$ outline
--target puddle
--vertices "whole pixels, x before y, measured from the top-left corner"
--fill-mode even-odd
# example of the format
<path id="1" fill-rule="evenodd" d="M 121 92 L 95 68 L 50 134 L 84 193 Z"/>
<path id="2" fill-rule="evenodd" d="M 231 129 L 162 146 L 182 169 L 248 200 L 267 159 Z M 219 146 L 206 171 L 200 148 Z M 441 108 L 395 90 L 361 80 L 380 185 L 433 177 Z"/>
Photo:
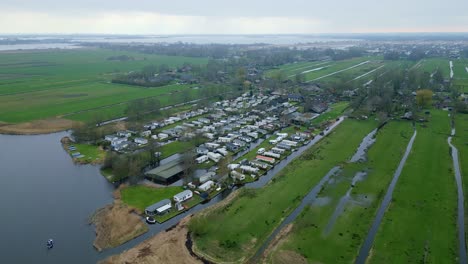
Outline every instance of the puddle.
<path id="1" fill-rule="evenodd" d="M 377 133 L 377 129 L 375 129 L 367 135 L 362 141 L 356 152 L 353 156 L 350 161 L 352 163 L 361 162 L 365 162 L 367 158 L 366 157 L 367 150 L 374 144 L 376 140 L 375 135 Z"/>

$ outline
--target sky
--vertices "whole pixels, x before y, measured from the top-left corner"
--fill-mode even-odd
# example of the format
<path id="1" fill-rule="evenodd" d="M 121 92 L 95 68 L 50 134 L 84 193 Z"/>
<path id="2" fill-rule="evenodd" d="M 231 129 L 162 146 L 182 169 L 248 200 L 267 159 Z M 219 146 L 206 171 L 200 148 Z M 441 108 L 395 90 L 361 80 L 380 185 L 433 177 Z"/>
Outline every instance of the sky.
<path id="1" fill-rule="evenodd" d="M 0 34 L 30 33 L 45 34 L 93 33 L 98 34 L 305 34 L 328 33 L 430 32 L 468 32 L 468 0 L 338 0 L 289 0 L 285 1 L 267 0 L 164 0 L 17 0 L 0 0 Z"/>

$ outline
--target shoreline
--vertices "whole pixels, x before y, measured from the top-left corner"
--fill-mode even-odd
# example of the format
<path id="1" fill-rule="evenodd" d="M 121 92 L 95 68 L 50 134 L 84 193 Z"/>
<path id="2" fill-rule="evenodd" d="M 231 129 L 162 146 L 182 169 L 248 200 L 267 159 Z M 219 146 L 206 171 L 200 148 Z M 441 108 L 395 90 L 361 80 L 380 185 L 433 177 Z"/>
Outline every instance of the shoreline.
<path id="1" fill-rule="evenodd" d="M 0 122 L 0 134 L 9 135 L 41 135 L 50 134 L 54 133 L 61 132 L 71 129 L 73 124 L 75 121 L 70 120 L 61 118 L 51 118 L 53 119 L 37 120 L 28 122 L 16 123 L 12 123 Z"/>

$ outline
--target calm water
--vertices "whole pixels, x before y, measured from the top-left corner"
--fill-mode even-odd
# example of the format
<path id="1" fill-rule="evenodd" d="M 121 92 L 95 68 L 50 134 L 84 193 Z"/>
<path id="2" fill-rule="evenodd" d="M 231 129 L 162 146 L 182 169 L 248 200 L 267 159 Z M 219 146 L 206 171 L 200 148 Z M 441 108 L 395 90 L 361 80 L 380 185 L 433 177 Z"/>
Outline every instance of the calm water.
<path id="1" fill-rule="evenodd" d="M 18 136 L 0 135 L 0 208 L 1 212 L 0 223 L 0 263 L 94 263 L 104 256 L 95 251 L 92 245 L 95 236 L 93 227 L 87 224 L 88 217 L 98 208 L 112 202 L 112 195 L 113 187 L 100 175 L 98 167 L 87 165 L 75 165 L 62 148 L 59 140 L 67 133 L 57 133 L 48 135 L 32 136 Z M 48 251 L 45 247 L 45 243 L 48 238 L 53 238 L 56 242 L 55 248 Z"/>

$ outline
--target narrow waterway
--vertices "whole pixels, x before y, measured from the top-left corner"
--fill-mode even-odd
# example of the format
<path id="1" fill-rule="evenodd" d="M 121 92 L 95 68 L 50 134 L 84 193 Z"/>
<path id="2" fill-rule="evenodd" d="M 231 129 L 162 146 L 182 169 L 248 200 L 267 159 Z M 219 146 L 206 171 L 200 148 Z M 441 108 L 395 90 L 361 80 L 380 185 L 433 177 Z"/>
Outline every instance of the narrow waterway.
<path id="1" fill-rule="evenodd" d="M 356 262 L 358 264 L 364 264 L 368 256 L 370 250 L 372 246 L 377 232 L 380 224 L 387 209 L 392 199 L 393 191 L 397 183 L 407 159 L 410 153 L 418 131 L 415 130 L 413 135 L 408 144 L 406 150 L 402 159 L 399 164 L 382 202 L 377 212 L 377 214 L 368 233 L 364 242 L 360 249 Z"/>
<path id="2" fill-rule="evenodd" d="M 467 263 L 467 257 L 465 235 L 465 224 L 464 219 L 465 215 L 464 204 L 464 200 L 463 187 L 461 173 L 459 162 L 458 150 L 452 143 L 452 138 L 456 133 L 455 129 L 452 129 L 451 137 L 448 137 L 448 143 L 451 149 L 451 154 L 453 161 L 454 173 L 457 185 L 458 201 L 458 208 L 457 223 L 458 227 L 459 249 L 459 263 L 463 264 Z"/>

